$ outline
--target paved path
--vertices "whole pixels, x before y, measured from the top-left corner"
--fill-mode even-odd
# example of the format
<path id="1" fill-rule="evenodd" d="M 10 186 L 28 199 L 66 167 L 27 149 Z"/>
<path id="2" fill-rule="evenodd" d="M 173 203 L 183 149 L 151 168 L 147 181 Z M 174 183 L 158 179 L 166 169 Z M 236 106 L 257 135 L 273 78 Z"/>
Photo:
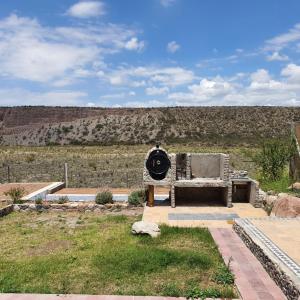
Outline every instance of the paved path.
<path id="1" fill-rule="evenodd" d="M 260 263 L 242 241 L 232 229 L 222 228 L 223 229 L 210 228 L 210 231 L 226 264 L 227 264 L 230 258 L 231 258 L 230 266 L 235 276 L 235 283 L 240 293 L 243 300 L 282 300 L 286 298 L 280 289 L 269 276 Z"/>
<path id="2" fill-rule="evenodd" d="M 144 221 L 170 225 L 171 226 L 186 227 L 231 228 L 232 226 L 232 220 L 228 220 L 228 215 L 232 219 L 236 217 L 244 218 L 255 217 L 261 218 L 267 216 L 266 212 L 260 208 L 255 208 L 249 203 L 234 203 L 234 207 L 230 208 L 222 206 L 211 206 L 207 205 L 197 206 L 179 206 L 172 208 L 169 206 L 157 206 L 151 207 L 145 206 L 143 214 L 143 219 Z M 227 218 L 223 218 L 226 214 Z M 211 216 L 215 216 L 212 219 Z"/>

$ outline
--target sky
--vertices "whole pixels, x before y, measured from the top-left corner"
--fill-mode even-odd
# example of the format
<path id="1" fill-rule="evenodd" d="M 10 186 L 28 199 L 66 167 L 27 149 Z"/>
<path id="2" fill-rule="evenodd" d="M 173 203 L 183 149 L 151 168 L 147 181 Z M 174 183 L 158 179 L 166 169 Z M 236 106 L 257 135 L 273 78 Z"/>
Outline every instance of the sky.
<path id="1" fill-rule="evenodd" d="M 300 106 L 300 0 L 127 0 L 86 0 L 82 1 L 64 0 L 1 0 L 0 5 L 0 106 L 39 105 L 61 106 L 120 107 L 197 106 L 241 105 L 246 106 L 260 105 L 271 106 Z"/>

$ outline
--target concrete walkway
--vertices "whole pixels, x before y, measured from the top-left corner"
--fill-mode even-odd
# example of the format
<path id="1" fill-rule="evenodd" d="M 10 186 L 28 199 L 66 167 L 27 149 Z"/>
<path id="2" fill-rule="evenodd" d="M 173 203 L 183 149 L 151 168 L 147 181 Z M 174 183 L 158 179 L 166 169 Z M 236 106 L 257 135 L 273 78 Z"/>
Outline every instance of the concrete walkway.
<path id="1" fill-rule="evenodd" d="M 269 276 L 260 263 L 232 229 L 224 228 L 210 228 L 210 231 L 226 264 L 231 260 L 230 267 L 235 276 L 235 283 L 243 300 L 282 300 L 286 298 L 280 289 Z"/>
<path id="2" fill-rule="evenodd" d="M 239 217 L 244 218 L 254 217 L 259 218 L 266 217 L 267 215 L 263 209 L 259 208 L 255 208 L 249 203 L 234 203 L 234 207 L 230 208 L 218 205 L 214 206 L 207 205 L 197 206 L 178 206 L 174 208 L 167 206 L 157 206 L 151 207 L 145 206 L 143 214 L 143 221 L 152 222 L 160 224 L 166 224 L 170 226 L 186 227 L 231 228 L 232 226 L 232 219 Z"/>

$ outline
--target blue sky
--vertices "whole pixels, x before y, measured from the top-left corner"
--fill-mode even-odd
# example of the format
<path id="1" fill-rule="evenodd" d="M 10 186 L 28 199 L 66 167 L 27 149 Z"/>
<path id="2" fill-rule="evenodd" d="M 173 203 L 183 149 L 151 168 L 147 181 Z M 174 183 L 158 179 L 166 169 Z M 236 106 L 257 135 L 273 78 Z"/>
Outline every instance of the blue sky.
<path id="1" fill-rule="evenodd" d="M 96 106 L 124 107 L 148 106 L 249 105 L 281 105 L 298 106 L 300 102 L 300 2 L 291 0 L 287 1 L 267 0 L 262 1 L 220 0 L 107 0 L 100 1 L 88 0 L 83 1 L 61 0 L 44 1 L 36 0 L 12 0 L 0 2 L 0 106 L 25 105 Z"/>

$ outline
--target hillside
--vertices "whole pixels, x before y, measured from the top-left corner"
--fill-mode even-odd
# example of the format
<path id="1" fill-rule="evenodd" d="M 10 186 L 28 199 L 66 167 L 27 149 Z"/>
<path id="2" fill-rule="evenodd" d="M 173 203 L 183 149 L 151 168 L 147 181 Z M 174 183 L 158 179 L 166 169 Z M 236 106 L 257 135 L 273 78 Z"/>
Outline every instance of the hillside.
<path id="1" fill-rule="evenodd" d="M 300 108 L 282 107 L 187 107 L 165 108 L 92 108 L 64 107 L 2 107 L 0 111 L 0 145 L 22 145 L 31 146 L 35 145 L 68 144 L 87 145 L 97 144 L 101 145 L 120 144 L 162 143 L 185 142 L 197 141 L 205 143 L 225 143 L 229 144 L 254 143 L 261 139 L 270 137 L 285 138 L 289 135 L 291 121 L 300 120 Z"/>

